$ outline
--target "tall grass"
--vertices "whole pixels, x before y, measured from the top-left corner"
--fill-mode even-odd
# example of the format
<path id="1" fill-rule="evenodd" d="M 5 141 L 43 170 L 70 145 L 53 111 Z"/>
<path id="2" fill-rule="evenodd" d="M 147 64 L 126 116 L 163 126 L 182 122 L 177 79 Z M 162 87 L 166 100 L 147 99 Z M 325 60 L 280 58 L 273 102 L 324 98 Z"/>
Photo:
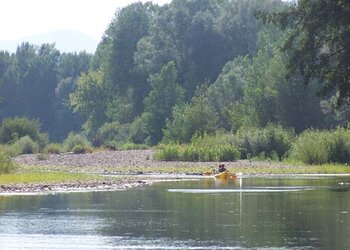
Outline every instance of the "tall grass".
<path id="1" fill-rule="evenodd" d="M 74 173 L 56 172 L 49 172 L 47 173 L 20 173 L 12 174 L 0 175 L 0 184 L 4 185 L 8 184 L 12 184 L 35 183 L 57 183 L 78 182 L 84 182 L 92 180 L 101 180 L 104 178 L 96 175 L 86 174 Z"/>
<path id="2" fill-rule="evenodd" d="M 302 133 L 298 138 L 293 145 L 290 155 L 290 159 L 294 160 L 298 160 L 304 163 L 309 164 L 341 163 L 350 163 L 350 131 L 346 129 L 341 128 L 337 128 L 336 130 L 325 131 L 315 130 L 308 130 Z"/>
<path id="3" fill-rule="evenodd" d="M 48 154 L 59 154 L 63 152 L 64 150 L 62 145 L 57 143 L 52 143 L 48 144 L 44 149 L 44 152 Z"/>
<path id="4" fill-rule="evenodd" d="M 218 161 L 233 161 L 238 159 L 240 154 L 238 149 L 234 146 L 223 142 L 223 137 L 219 135 L 213 136 L 209 136 L 205 134 L 203 136 L 195 135 L 192 139 L 191 144 L 186 145 L 172 144 L 162 145 L 159 149 L 155 155 L 155 158 L 159 160 L 170 161 L 201 161 L 205 162 Z"/>
<path id="5" fill-rule="evenodd" d="M 1 151 L 0 152 L 0 174 L 7 174 L 12 172 L 17 168 L 17 164 L 16 164 L 12 161 L 10 156 L 5 153 Z"/>

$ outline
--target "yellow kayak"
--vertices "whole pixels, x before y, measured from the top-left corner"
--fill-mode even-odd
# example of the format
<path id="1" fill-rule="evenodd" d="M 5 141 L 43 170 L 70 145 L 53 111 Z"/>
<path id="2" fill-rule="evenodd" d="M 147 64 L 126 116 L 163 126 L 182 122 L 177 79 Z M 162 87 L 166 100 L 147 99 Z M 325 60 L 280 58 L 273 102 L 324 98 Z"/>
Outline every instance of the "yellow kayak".
<path id="1" fill-rule="evenodd" d="M 236 174 L 232 173 L 229 173 L 227 170 L 225 171 L 214 175 L 215 178 L 220 179 L 226 179 L 230 178 L 232 179 L 237 177 Z"/>

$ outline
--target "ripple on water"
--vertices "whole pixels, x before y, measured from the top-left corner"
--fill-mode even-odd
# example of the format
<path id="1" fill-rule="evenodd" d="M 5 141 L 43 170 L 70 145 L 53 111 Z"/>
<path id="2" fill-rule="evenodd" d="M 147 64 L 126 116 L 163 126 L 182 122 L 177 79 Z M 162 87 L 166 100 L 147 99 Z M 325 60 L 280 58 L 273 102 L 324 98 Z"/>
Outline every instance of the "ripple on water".
<path id="1" fill-rule="evenodd" d="M 25 235 L 13 234 L 0 234 L 0 243 L 1 249 L 160 249 L 158 250 L 167 249 L 171 250 L 184 249 L 201 249 L 205 250 L 218 249 L 228 249 L 226 250 L 245 249 L 240 246 L 220 246 L 212 242 L 198 242 L 193 240 L 183 241 L 172 240 L 165 238 L 150 239 L 116 236 L 111 237 L 88 235 L 52 235 L 30 234 Z"/>
<path id="2" fill-rule="evenodd" d="M 168 192 L 185 193 L 201 193 L 205 194 L 220 193 L 262 193 L 283 192 L 295 192 L 302 191 L 313 190 L 316 188 L 306 187 L 296 187 L 278 188 L 275 187 L 271 188 L 261 188 L 241 189 L 168 189 Z"/>

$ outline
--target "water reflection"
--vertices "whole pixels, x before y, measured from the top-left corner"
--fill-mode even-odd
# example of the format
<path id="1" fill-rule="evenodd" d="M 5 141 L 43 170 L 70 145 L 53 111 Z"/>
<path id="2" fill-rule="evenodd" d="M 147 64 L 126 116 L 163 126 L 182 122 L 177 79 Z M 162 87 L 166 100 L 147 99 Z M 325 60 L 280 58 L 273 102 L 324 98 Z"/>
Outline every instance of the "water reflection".
<path id="1" fill-rule="evenodd" d="M 6 249 L 141 249 L 237 249 L 252 248 L 319 249 L 350 249 L 350 213 L 350 198 L 348 192 L 333 192 L 340 182 L 349 182 L 349 178 L 328 178 L 297 179 L 293 178 L 248 178 L 225 182 L 218 182 L 213 179 L 206 179 L 195 181 L 182 181 L 167 183 L 159 183 L 146 189 L 111 192 L 61 194 L 42 196 L 30 196 L 0 197 L 0 247 Z"/>

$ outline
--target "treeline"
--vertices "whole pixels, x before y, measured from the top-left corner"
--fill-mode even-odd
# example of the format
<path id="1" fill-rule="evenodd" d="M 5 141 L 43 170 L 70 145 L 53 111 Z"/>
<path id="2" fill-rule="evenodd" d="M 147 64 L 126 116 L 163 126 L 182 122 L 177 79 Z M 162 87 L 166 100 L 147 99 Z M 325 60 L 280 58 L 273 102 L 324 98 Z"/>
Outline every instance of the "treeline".
<path id="1" fill-rule="evenodd" d="M 59 141 L 64 139 L 70 131 L 79 131 L 83 122 L 81 116 L 73 113 L 69 106 L 69 95 L 76 90 L 78 76 L 89 70 L 91 61 L 93 56 L 84 52 L 78 53 L 60 53 L 53 45 L 45 44 L 39 46 L 35 46 L 28 43 L 24 43 L 17 48 L 15 53 L 11 54 L 5 51 L 0 52 L 0 120 L 4 121 L 5 118 L 16 117 L 27 117 L 31 119 L 37 119 L 42 126 L 41 129 L 45 131 L 50 135 L 50 140 Z"/>
<path id="2" fill-rule="evenodd" d="M 283 21 L 273 18 L 273 12 L 286 13 L 296 7 L 294 3 L 278 0 L 174 0 L 169 4 L 161 7 L 150 3 L 135 3 L 117 11 L 114 18 L 106 30 L 94 55 L 83 53 L 60 53 L 51 45 L 34 46 L 23 43 L 14 54 L 0 52 L 0 118 L 23 116 L 40 120 L 43 130 L 48 132 L 51 141 L 61 141 L 72 131 L 80 131 L 96 146 L 114 146 L 125 143 L 154 145 L 163 142 L 190 143 L 198 135 L 225 133 L 235 133 L 250 128 L 263 128 L 271 124 L 276 124 L 299 133 L 309 128 L 326 129 L 347 125 L 349 115 L 347 103 L 340 106 L 337 89 L 330 88 L 326 95 L 318 95 L 327 81 L 326 77 L 313 77 L 302 70 L 290 71 L 291 50 L 285 49 L 293 27 L 286 25 L 281 30 L 274 23 Z"/>

